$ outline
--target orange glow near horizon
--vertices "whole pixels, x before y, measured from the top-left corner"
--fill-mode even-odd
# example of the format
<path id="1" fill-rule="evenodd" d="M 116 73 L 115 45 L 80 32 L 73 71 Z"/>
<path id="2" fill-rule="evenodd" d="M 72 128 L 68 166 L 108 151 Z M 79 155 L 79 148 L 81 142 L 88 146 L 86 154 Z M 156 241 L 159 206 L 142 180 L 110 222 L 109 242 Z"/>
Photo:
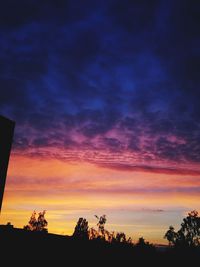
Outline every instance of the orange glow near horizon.
<path id="1" fill-rule="evenodd" d="M 135 242 L 141 235 L 147 240 L 154 243 L 166 243 L 163 236 L 169 225 L 179 226 L 185 213 L 193 209 L 200 210 L 200 197 L 197 189 L 200 185 L 200 176 L 194 176 L 187 174 L 172 175 L 164 173 L 153 173 L 145 171 L 127 171 L 105 168 L 91 163 L 81 162 L 67 162 L 50 158 L 42 159 L 32 158 L 24 156 L 12 155 L 10 161 L 0 223 L 12 222 L 15 227 L 22 227 L 27 224 L 33 209 L 37 212 L 43 210 L 47 210 L 46 217 L 49 223 L 48 228 L 49 232 L 72 235 L 76 222 L 80 216 L 88 219 L 90 226 L 95 226 L 96 222 L 93 214 L 107 214 L 107 230 L 124 231 L 127 235 L 132 236 Z"/>

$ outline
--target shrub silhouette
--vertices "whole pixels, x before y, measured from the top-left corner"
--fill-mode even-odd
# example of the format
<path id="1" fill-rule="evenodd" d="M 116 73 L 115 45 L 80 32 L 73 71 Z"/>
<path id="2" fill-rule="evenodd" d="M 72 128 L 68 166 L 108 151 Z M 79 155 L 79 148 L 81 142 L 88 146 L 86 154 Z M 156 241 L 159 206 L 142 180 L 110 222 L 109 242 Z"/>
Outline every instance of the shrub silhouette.
<path id="1" fill-rule="evenodd" d="M 115 237 L 116 241 L 117 242 L 121 243 L 125 243 L 126 241 L 126 237 L 125 233 L 121 232 L 117 232 Z"/>
<path id="2" fill-rule="evenodd" d="M 147 241 L 144 241 L 146 240 L 142 237 L 141 236 L 138 240 L 137 244 L 136 242 L 136 247 L 143 248 L 150 248 L 155 247 Z"/>
<path id="3" fill-rule="evenodd" d="M 123 243 L 132 244 L 132 239 L 129 237 L 127 240 L 125 233 L 121 232 L 115 232 L 113 231 L 111 232 L 105 229 L 105 224 L 107 220 L 106 215 L 99 216 L 95 215 L 94 215 L 98 220 L 97 227 L 98 225 L 98 230 L 97 230 L 94 228 L 93 227 L 88 230 L 89 238 L 90 240 L 94 240 L 94 239 L 103 241 L 111 243 Z"/>

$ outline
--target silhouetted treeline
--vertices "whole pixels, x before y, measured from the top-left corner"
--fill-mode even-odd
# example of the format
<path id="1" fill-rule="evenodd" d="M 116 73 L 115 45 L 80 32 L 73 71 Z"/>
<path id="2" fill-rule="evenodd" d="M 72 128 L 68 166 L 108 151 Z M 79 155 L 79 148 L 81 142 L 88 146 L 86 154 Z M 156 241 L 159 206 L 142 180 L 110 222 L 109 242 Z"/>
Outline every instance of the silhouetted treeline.
<path id="1" fill-rule="evenodd" d="M 131 238 L 129 237 L 127 238 L 125 233 L 123 232 L 115 232 L 113 231 L 111 232 L 106 229 L 105 226 L 107 219 L 105 214 L 101 216 L 100 217 L 96 215 L 94 216 L 98 219 L 97 226 L 98 228 L 97 231 L 94 227 L 90 228 L 87 219 L 80 217 L 75 227 L 74 233 L 73 234 L 73 238 L 79 239 L 92 240 L 97 240 L 112 243 L 124 243 L 131 244 L 133 243 Z"/>
<path id="2" fill-rule="evenodd" d="M 170 266 L 178 260 L 180 267 L 182 263 L 188 262 L 188 266 L 199 259 L 200 252 L 199 248 L 189 250 L 178 250 L 170 248 L 170 247 L 164 251 L 159 251 L 153 246 L 149 246 L 142 240 L 134 245 L 121 242 L 115 242 L 111 243 L 103 241 L 100 239 L 89 240 L 79 239 L 74 239 L 71 235 L 70 237 L 51 234 L 43 232 L 29 231 L 13 229 L 5 230 L 0 230 L 1 253 L 0 260 L 6 264 L 1 266 L 13 266 L 13 259 L 15 263 L 14 266 L 27 266 L 31 264 L 39 266 L 107 266 L 166 266 L 167 264 Z"/>
<path id="3" fill-rule="evenodd" d="M 164 237 L 173 242 L 163 250 L 160 250 L 155 246 L 147 242 L 141 237 L 136 243 L 130 242 L 129 238 L 126 238 L 125 233 L 116 233 L 112 232 L 112 240 L 108 239 L 105 227 L 106 220 L 106 216 L 96 216 L 98 220 L 97 224 L 98 228 L 97 230 L 98 235 L 91 238 L 88 223 L 85 218 L 80 218 L 77 223 L 73 235 L 69 236 L 50 234 L 46 231 L 44 231 L 37 227 L 31 229 L 30 225 L 35 221 L 44 221 L 43 226 L 47 225 L 47 221 L 44 217 L 44 213 L 39 213 L 37 220 L 35 215 L 30 217 L 29 226 L 22 229 L 16 229 L 10 224 L 0 227 L 0 240 L 1 244 L 0 257 L 1 261 L 5 263 L 4 266 L 11 266 L 14 260 L 15 266 L 26 266 L 30 265 L 47 266 L 112 266 L 180 266 L 196 266 L 200 258 L 199 231 L 199 217 L 197 211 L 192 211 L 184 219 L 180 229 L 185 237 L 182 240 L 189 242 L 187 246 L 180 245 L 180 241 L 179 230 L 177 233 L 171 227 Z"/>

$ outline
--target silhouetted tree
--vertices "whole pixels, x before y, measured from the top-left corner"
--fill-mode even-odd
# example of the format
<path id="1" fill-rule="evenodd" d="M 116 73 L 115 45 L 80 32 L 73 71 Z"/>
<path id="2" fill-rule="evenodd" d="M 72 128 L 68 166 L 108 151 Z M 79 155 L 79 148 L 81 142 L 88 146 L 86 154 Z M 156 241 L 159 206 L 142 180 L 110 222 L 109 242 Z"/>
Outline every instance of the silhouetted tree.
<path id="1" fill-rule="evenodd" d="M 175 245 L 177 237 L 177 233 L 174 231 L 174 227 L 172 226 L 170 226 L 168 231 L 165 233 L 164 238 L 166 238 L 168 240 L 169 244 L 169 246 Z"/>
<path id="2" fill-rule="evenodd" d="M 81 217 L 81 219 L 80 217 L 76 225 L 73 235 L 76 238 L 87 239 L 89 238 L 88 225 L 88 221 L 84 218 Z"/>
<path id="3" fill-rule="evenodd" d="M 168 239 L 170 245 L 183 246 L 199 246 L 200 244 L 200 217 L 198 216 L 198 212 L 194 210 L 194 211 L 189 212 L 187 217 L 183 219 L 183 224 L 182 222 L 181 227 L 178 232 L 175 232 L 173 226 L 170 226 L 169 230 L 166 233 L 164 237 Z"/>
<path id="4" fill-rule="evenodd" d="M 183 223 L 181 224 L 181 228 L 179 234 L 178 233 L 179 242 L 183 242 L 189 245 L 190 246 L 196 246 L 200 245 L 200 218 L 197 211 L 194 210 L 190 212 L 187 217 L 183 219 Z"/>
<path id="5" fill-rule="evenodd" d="M 24 228 L 25 230 L 36 231 L 48 232 L 47 228 L 45 227 L 49 224 L 48 223 L 45 218 L 44 216 L 46 211 L 44 210 L 43 212 L 39 212 L 37 220 L 36 217 L 36 213 L 35 211 L 33 212 L 29 221 L 28 225 L 24 226 Z"/>
<path id="6" fill-rule="evenodd" d="M 94 216 L 98 219 L 98 223 L 97 224 L 98 228 L 99 236 L 105 239 L 105 224 L 107 220 L 106 217 L 106 215 L 103 215 L 99 217 L 96 215 Z"/>

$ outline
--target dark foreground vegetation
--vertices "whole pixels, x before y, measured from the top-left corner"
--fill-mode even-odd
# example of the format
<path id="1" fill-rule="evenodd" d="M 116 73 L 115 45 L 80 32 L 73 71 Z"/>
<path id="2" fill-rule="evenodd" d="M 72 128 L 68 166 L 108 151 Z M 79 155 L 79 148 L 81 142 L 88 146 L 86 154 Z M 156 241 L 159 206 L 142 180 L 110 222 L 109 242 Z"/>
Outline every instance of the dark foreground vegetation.
<path id="1" fill-rule="evenodd" d="M 106 217 L 105 215 L 99 217 L 95 215 L 98 220 L 98 229 L 89 228 L 88 221 L 84 218 L 79 218 L 72 236 L 49 234 L 47 228 L 48 224 L 44 216 L 46 211 L 39 213 L 36 219 L 36 212 L 33 213 L 27 226 L 26 224 L 23 229 L 14 228 L 10 223 L 0 226 L 0 258 L 2 266 L 72 266 L 165 266 L 199 266 L 200 258 L 200 218 L 197 211 L 191 211 L 185 219 L 184 217 L 180 230 L 176 233 L 174 229 L 171 225 L 164 237 L 169 241 L 169 245 L 161 249 L 147 242 L 142 237 L 135 243 L 122 232 L 118 233 L 110 232 L 105 229 Z"/>
<path id="2" fill-rule="evenodd" d="M 1 247 L 0 254 L 1 266 L 75 266 L 198 266 L 200 258 L 200 251 L 199 247 L 168 247 L 164 250 L 159 250 L 154 246 L 142 244 L 132 244 L 120 242 L 114 242 L 110 243 L 99 239 L 88 240 L 82 239 L 78 239 L 72 236 L 63 236 L 41 232 L 27 231 L 22 229 L 18 229 L 6 227 L 0 229 L 0 239 Z"/>

